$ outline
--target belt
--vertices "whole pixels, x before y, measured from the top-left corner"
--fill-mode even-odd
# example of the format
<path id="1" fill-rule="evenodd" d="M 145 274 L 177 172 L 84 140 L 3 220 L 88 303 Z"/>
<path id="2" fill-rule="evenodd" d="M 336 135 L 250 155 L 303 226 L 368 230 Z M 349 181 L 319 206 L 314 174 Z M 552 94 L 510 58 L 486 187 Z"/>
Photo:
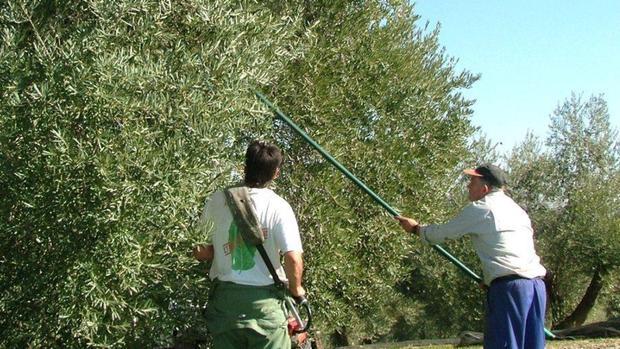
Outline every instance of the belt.
<path id="1" fill-rule="evenodd" d="M 533 280 L 534 279 L 540 279 L 540 277 L 537 277 L 530 279 L 517 274 L 510 274 L 504 276 L 498 277 L 492 280 L 491 284 L 498 282 L 504 282 L 516 280 L 521 279 Z"/>

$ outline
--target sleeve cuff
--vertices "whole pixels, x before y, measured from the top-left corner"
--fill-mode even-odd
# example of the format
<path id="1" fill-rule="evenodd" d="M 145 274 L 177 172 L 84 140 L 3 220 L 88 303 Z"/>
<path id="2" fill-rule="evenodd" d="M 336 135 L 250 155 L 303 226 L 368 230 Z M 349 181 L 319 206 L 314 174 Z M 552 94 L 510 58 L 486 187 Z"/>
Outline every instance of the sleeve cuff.
<path id="1" fill-rule="evenodd" d="M 433 244 L 427 237 L 427 227 L 422 225 L 419 225 L 419 236 L 424 243 L 431 245 Z"/>

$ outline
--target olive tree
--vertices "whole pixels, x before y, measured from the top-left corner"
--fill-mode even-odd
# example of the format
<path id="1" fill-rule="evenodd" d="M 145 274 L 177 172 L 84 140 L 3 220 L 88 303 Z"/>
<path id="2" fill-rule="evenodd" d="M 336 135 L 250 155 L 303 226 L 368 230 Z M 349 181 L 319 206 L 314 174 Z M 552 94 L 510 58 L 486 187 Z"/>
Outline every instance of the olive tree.
<path id="1" fill-rule="evenodd" d="M 205 196 L 216 188 L 237 180 L 239 158 L 247 139 L 270 134 L 272 121 L 255 112 L 256 102 L 249 89 L 254 86 L 273 83 L 289 63 L 302 55 L 306 35 L 297 6 L 270 8 L 253 1 L 168 1 L 13 1 L 0 4 L 0 147 L 0 241 L 0 342 L 3 347 L 149 347 L 170 342 L 174 331 L 181 333 L 201 327 L 200 317 L 195 314 L 206 298 L 208 288 L 203 269 L 187 255 L 193 244 L 205 239 L 191 228 L 198 215 Z"/>
<path id="2" fill-rule="evenodd" d="M 274 139 L 285 151 L 287 159 L 277 191 L 290 201 L 301 223 L 307 268 L 305 281 L 317 314 L 317 328 L 334 337 L 334 343 L 357 343 L 389 336 L 395 326 L 408 322 L 414 336 L 432 336 L 456 330 L 460 317 L 451 318 L 437 312 L 443 302 L 462 309 L 461 290 L 472 288 L 468 280 L 456 278 L 454 269 L 428 249 L 401 233 L 395 222 L 278 121 L 255 98 L 251 89 L 260 89 L 302 125 L 349 168 L 396 207 L 430 220 L 446 216 L 454 210 L 453 200 L 443 200 L 454 187 L 453 181 L 470 151 L 469 137 L 474 131 L 469 119 L 472 103 L 459 93 L 477 78 L 455 69 L 455 63 L 438 44 L 438 31 L 420 27 L 412 5 L 404 1 L 223 1 L 187 0 L 173 2 L 145 0 L 55 2 L 44 0 L 22 0 L 0 3 L 0 169 L 0 244 L 0 343 L 6 347 L 148 347 L 171 344 L 174 331 L 182 338 L 205 337 L 200 312 L 210 288 L 202 266 L 188 256 L 191 246 L 206 239 L 193 227 L 206 196 L 215 190 L 240 179 L 243 150 L 251 138 Z M 443 299 L 431 295 L 438 289 L 446 294 Z M 413 292 L 406 282 L 423 291 Z"/>

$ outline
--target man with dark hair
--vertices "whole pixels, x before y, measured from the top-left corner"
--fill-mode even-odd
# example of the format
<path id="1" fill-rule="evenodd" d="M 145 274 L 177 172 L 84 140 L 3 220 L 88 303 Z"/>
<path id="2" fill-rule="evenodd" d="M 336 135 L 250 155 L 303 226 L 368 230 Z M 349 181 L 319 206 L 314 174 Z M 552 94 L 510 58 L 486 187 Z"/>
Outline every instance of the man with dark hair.
<path id="1" fill-rule="evenodd" d="M 533 231 L 529 217 L 525 211 L 503 192 L 507 181 L 503 171 L 495 165 L 487 164 L 463 172 L 470 177 L 468 188 L 468 197 L 471 203 L 465 207 L 459 215 L 445 224 L 420 225 L 416 220 L 400 216 L 396 217 L 403 229 L 419 236 L 428 244 L 438 244 L 447 239 L 454 239 L 469 234 L 475 249 L 482 263 L 484 280 L 484 288 L 487 288 L 487 303 L 486 326 L 484 338 L 484 349 L 504 348 L 541 349 L 545 347 L 544 325 L 546 301 L 546 290 L 542 278 L 547 273 L 534 249 Z"/>
<path id="2" fill-rule="evenodd" d="M 208 275 L 213 281 L 207 309 L 207 324 L 214 341 L 214 348 L 257 349 L 290 349 L 291 341 L 288 334 L 283 292 L 274 285 L 274 280 L 256 247 L 246 243 L 227 204 L 224 191 L 217 191 L 208 199 L 198 225 L 201 230 L 211 228 L 207 244 L 194 247 L 194 257 L 201 261 L 213 261 Z M 302 247 L 297 221 L 289 204 L 268 187 L 272 180 L 279 176 L 282 156 L 278 146 L 254 140 L 246 150 L 244 186 L 248 187 L 250 200 L 264 237 L 263 246 L 280 280 L 288 284 L 288 290 L 293 297 L 303 297 L 306 293 L 301 284 L 303 270 Z M 284 265 L 279 261 L 283 255 Z"/>
<path id="3" fill-rule="evenodd" d="M 247 147 L 245 158 L 245 174 L 244 181 L 247 186 L 259 188 L 265 187 L 267 183 L 279 176 L 279 169 L 283 161 L 281 153 L 278 147 L 275 145 L 258 141 L 254 141 Z"/>

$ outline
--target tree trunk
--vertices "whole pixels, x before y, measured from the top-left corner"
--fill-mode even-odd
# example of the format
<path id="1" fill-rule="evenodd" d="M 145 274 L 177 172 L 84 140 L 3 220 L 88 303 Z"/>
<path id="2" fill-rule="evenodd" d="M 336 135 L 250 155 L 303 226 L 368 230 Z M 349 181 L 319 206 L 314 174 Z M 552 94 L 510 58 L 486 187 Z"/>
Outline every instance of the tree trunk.
<path id="1" fill-rule="evenodd" d="M 570 315 L 558 323 L 554 328 L 561 329 L 582 325 L 585 321 L 589 313 L 593 307 L 598 296 L 603 286 L 603 277 L 606 273 L 606 267 L 597 267 L 589 285 L 581 301 Z"/>
<path id="2" fill-rule="evenodd" d="M 558 292 L 556 285 L 556 276 L 554 271 L 550 269 L 547 269 L 547 273 L 544 279 L 545 284 L 547 293 L 547 307 L 546 312 L 551 315 L 552 322 L 557 318 L 557 314 L 555 312 L 560 308 L 559 304 L 561 304 L 562 300 L 562 296 Z"/>

